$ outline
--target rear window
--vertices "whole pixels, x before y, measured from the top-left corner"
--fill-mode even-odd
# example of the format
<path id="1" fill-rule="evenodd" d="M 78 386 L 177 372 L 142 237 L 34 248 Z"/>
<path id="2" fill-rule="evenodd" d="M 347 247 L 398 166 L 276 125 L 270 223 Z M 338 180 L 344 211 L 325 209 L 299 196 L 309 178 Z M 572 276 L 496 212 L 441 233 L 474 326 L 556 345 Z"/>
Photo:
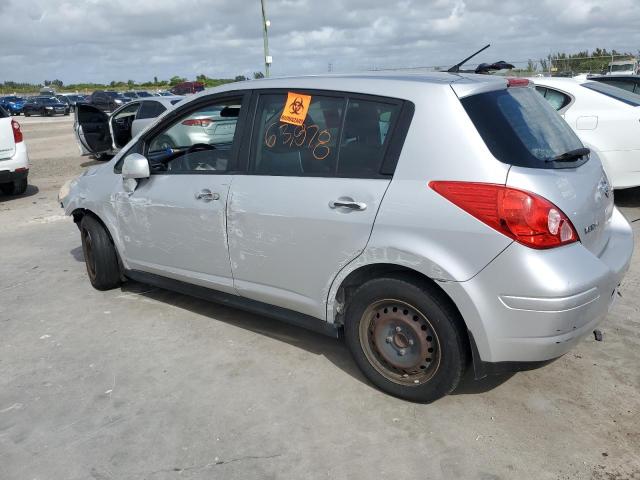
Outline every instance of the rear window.
<path id="1" fill-rule="evenodd" d="M 633 93 L 605 84 L 598 82 L 588 82 L 581 85 L 584 87 L 602 94 L 624 103 L 635 107 L 640 106 L 640 95 Z"/>
<path id="2" fill-rule="evenodd" d="M 556 168 L 577 166 L 575 162 L 561 164 L 550 160 L 571 150 L 582 148 L 582 143 L 571 129 L 542 96 L 529 87 L 514 87 L 466 97 L 460 101 L 492 154 L 500 161 L 510 165 L 534 168 Z"/>

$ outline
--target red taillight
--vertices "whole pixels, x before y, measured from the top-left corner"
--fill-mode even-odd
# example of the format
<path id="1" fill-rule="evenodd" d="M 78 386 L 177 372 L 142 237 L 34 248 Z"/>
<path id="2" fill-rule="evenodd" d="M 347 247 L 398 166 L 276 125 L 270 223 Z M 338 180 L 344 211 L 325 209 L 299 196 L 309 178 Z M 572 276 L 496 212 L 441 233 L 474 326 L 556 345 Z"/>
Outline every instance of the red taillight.
<path id="1" fill-rule="evenodd" d="M 507 81 L 508 81 L 507 86 L 510 87 L 524 87 L 529 86 L 530 83 L 528 79 L 524 78 L 508 78 Z"/>
<path id="2" fill-rule="evenodd" d="M 208 127 L 215 120 L 208 118 L 205 118 L 201 119 L 188 119 L 183 121 L 181 125 L 190 126 Z"/>
<path id="3" fill-rule="evenodd" d="M 552 248 L 578 241 L 578 236 L 572 223 L 560 209 L 544 198 L 533 193 L 501 185 L 494 184 L 450 181 L 432 181 L 428 185 L 442 196 L 489 226 L 520 243 L 529 247 L 540 249 Z"/>
<path id="4" fill-rule="evenodd" d="M 21 128 L 19 123 L 14 119 L 13 118 L 11 122 L 13 133 L 15 143 L 19 143 L 23 141 L 23 133 L 21 132 Z"/>

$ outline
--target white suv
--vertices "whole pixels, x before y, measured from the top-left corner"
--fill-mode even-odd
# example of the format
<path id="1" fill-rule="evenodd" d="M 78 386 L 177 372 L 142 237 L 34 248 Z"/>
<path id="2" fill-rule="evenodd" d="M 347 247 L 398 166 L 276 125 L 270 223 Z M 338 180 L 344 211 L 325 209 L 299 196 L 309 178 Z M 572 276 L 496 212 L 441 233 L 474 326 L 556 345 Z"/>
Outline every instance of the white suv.
<path id="1" fill-rule="evenodd" d="M 471 361 L 477 378 L 489 373 L 536 367 L 564 354 L 605 317 L 632 256 L 633 238 L 630 226 L 613 204 L 613 194 L 599 159 L 585 148 L 570 128 L 527 80 L 442 73 L 427 75 L 354 75 L 271 79 L 236 83 L 201 93 L 177 105 L 130 142 L 111 162 L 94 168 L 64 187 L 59 195 L 65 211 L 79 226 L 88 275 L 95 289 L 116 288 L 127 278 L 244 308 L 333 335 L 343 330 L 356 363 L 373 383 L 389 393 L 416 401 L 431 401 L 453 390 Z"/>
<path id="2" fill-rule="evenodd" d="M 5 194 L 10 195 L 19 195 L 24 193 L 27 188 L 27 180 L 29 169 L 29 160 L 20 125 L 15 119 L 0 106 L 0 191 Z"/>

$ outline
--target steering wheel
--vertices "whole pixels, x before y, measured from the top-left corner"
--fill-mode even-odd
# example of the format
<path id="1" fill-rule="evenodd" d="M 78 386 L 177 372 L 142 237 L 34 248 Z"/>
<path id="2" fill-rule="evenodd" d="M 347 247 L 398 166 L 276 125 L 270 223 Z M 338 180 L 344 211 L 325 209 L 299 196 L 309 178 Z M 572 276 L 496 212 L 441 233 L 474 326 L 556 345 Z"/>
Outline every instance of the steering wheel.
<path id="1" fill-rule="evenodd" d="M 216 150 L 216 147 L 213 145 L 202 143 L 197 143 L 188 148 L 184 156 L 184 162 L 186 167 L 190 170 L 216 170 L 209 162 L 205 161 L 200 157 L 198 155 L 194 155 L 194 157 L 190 157 L 190 154 L 200 152 Z"/>
<path id="2" fill-rule="evenodd" d="M 213 145 L 212 145 L 204 143 L 197 143 L 188 148 L 188 150 L 186 151 L 186 155 L 187 154 L 200 151 L 210 150 L 214 150 L 217 148 Z"/>

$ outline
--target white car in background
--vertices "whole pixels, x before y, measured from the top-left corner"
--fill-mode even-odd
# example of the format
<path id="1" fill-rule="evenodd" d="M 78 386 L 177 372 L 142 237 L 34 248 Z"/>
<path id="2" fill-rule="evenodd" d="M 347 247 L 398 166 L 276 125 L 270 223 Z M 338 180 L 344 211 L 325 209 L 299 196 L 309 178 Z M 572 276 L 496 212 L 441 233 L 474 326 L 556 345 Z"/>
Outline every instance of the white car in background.
<path id="1" fill-rule="evenodd" d="M 535 84 L 536 90 L 561 114 L 585 145 L 599 156 L 614 189 L 620 189 L 640 186 L 640 95 L 601 83 L 581 78 L 564 78 L 534 77 L 529 80 Z"/>
<path id="2" fill-rule="evenodd" d="M 105 159 L 118 153 L 131 139 L 135 137 L 159 116 L 185 98 L 181 96 L 167 96 L 165 97 L 150 97 L 134 99 L 109 114 L 90 104 L 78 104 L 76 108 L 76 115 L 74 129 L 82 155 L 93 155 L 98 159 Z"/>
<path id="3" fill-rule="evenodd" d="M 25 192 L 28 184 L 27 180 L 29 169 L 29 160 L 20 125 L 7 111 L 0 107 L 0 191 L 5 194 L 10 195 L 19 195 Z"/>

